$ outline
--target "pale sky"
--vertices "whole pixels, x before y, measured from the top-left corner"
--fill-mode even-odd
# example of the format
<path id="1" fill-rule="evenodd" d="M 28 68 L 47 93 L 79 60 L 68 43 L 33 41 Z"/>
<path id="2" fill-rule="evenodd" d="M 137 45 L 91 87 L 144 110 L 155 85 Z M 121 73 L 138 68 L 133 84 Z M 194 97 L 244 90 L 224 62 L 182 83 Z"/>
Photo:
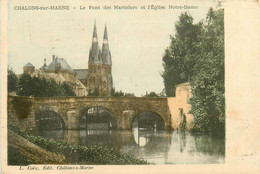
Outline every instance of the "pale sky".
<path id="1" fill-rule="evenodd" d="M 107 24 L 109 44 L 112 57 L 112 71 L 114 86 L 118 92 L 120 90 L 127 93 L 134 93 L 137 97 L 151 91 L 160 92 L 164 89 L 163 80 L 159 73 L 163 71 L 162 62 L 162 58 L 165 48 L 170 44 L 170 34 L 174 34 L 174 25 L 180 14 L 187 10 L 169 10 L 168 5 L 193 5 L 198 6 L 198 10 L 189 10 L 189 13 L 194 17 L 196 22 L 206 17 L 209 7 L 215 7 L 216 3 L 181 3 L 177 4 L 165 2 L 166 10 L 141 10 L 139 1 L 138 10 L 111 10 L 107 11 L 102 9 L 103 5 L 97 2 L 91 3 L 93 5 L 100 5 L 102 10 L 79 10 L 80 5 L 89 8 L 90 2 L 86 1 L 76 1 L 79 3 L 68 1 L 71 10 L 67 11 L 23 11 L 13 10 L 15 5 L 20 5 L 22 4 L 9 4 L 8 27 L 8 56 L 9 64 L 17 74 L 22 73 L 23 66 L 28 62 L 32 63 L 38 70 L 43 64 L 44 57 L 47 59 L 47 66 L 51 62 L 53 54 L 66 60 L 73 69 L 86 69 L 88 64 L 89 49 L 91 45 L 94 23 L 96 19 L 100 49 L 102 45 L 105 22 Z M 118 4 L 121 5 L 127 5 L 122 3 L 109 2 L 111 6 Z M 52 5 L 66 5 L 63 3 L 56 3 L 52 2 Z M 51 5 L 45 2 L 44 6 Z M 143 5 L 153 5 L 148 3 Z M 31 3 L 27 5 L 35 5 Z"/>

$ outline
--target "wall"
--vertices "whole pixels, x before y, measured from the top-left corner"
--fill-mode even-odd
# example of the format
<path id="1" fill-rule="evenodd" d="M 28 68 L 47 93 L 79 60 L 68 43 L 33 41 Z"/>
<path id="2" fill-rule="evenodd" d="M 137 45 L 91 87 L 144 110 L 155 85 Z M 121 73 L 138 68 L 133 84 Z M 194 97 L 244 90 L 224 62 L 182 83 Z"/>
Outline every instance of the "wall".
<path id="1" fill-rule="evenodd" d="M 171 122 L 172 128 L 177 129 L 179 129 L 180 128 L 182 123 L 183 123 L 184 118 L 186 118 L 186 127 L 189 131 L 192 127 L 192 125 L 191 124 L 194 118 L 192 114 L 189 114 L 190 108 L 191 110 L 191 105 L 187 103 L 189 99 L 192 95 L 191 94 L 191 88 L 189 84 L 188 83 L 184 83 L 175 86 L 175 91 L 176 97 L 169 97 L 168 99 L 168 103 L 171 115 Z"/>

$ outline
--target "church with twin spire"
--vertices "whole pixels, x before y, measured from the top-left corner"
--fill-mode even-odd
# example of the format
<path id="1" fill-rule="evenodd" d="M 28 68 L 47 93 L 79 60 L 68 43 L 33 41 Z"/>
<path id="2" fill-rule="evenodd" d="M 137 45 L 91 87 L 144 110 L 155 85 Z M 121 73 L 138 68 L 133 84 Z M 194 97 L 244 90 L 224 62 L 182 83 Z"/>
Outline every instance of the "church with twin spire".
<path id="1" fill-rule="evenodd" d="M 86 86 L 89 93 L 92 94 L 104 96 L 109 96 L 111 91 L 113 87 L 112 70 L 112 66 L 111 53 L 110 53 L 108 41 L 107 27 L 105 24 L 104 34 L 103 38 L 102 51 L 100 48 L 98 43 L 97 30 L 96 23 L 95 21 L 92 40 L 92 44 L 89 52 L 88 69 L 87 82 Z"/>
<path id="2" fill-rule="evenodd" d="M 103 37 L 102 50 L 100 47 L 98 41 L 96 22 L 95 21 L 92 40 L 92 44 L 89 51 L 88 62 L 88 69 L 72 69 L 71 67 L 64 58 L 57 57 L 56 55 L 52 55 L 52 61 L 48 66 L 46 63 L 46 59 L 44 59 L 44 64 L 41 68 L 37 69 L 29 62 L 23 67 L 24 73 L 30 74 L 31 76 L 35 76 L 48 79 L 53 79 L 59 83 L 66 82 L 71 88 L 77 96 L 84 96 L 88 95 L 99 96 L 110 96 L 111 92 L 113 88 L 112 67 L 111 53 L 110 52 L 108 41 L 107 26 L 105 25 L 104 33 Z"/>

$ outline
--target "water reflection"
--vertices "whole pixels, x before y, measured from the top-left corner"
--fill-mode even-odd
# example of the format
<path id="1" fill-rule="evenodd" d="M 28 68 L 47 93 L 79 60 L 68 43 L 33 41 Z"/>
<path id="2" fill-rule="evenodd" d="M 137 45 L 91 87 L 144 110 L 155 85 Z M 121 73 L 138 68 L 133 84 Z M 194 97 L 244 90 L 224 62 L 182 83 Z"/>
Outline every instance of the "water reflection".
<path id="1" fill-rule="evenodd" d="M 80 123 L 80 127 L 81 129 L 94 130 L 103 130 L 112 129 L 116 129 L 117 127 L 116 119 L 113 116 L 106 108 L 98 106 L 94 106 L 96 107 L 86 108 L 83 112 L 83 114 Z"/>
<path id="2" fill-rule="evenodd" d="M 71 143 L 89 146 L 104 146 L 116 149 L 133 156 L 147 160 L 152 163 L 157 164 L 173 164 L 182 163 L 186 164 L 195 163 L 223 163 L 225 154 L 225 140 L 214 139 L 206 135 L 193 135 L 188 132 L 176 131 L 169 132 L 162 130 L 158 131 L 146 130 L 141 130 L 137 128 L 133 128 L 133 131 L 100 130 L 88 130 L 84 129 L 80 130 L 70 130 L 62 131 L 58 130 L 41 132 L 43 133 L 40 135 L 52 140 L 60 140 L 62 139 Z"/>

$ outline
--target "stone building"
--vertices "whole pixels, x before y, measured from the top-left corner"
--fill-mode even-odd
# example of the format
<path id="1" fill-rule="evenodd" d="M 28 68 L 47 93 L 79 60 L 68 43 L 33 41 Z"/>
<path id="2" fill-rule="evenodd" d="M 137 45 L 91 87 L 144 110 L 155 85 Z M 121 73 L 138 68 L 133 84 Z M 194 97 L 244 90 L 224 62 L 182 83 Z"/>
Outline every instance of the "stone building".
<path id="1" fill-rule="evenodd" d="M 44 64 L 41 68 L 37 69 L 35 69 L 33 65 L 29 63 L 28 63 L 23 67 L 24 71 L 24 73 L 28 73 L 32 76 L 34 76 L 47 79 L 53 79 L 57 82 L 60 83 L 66 82 L 77 96 L 86 96 L 87 94 L 86 88 L 81 82 L 78 78 L 78 76 L 66 61 L 66 60 L 62 58 L 58 58 L 57 56 L 53 55 L 53 59 L 51 63 L 47 67 L 46 60 L 45 58 L 44 60 Z"/>
<path id="2" fill-rule="evenodd" d="M 87 81 L 86 85 L 88 92 L 97 94 L 100 96 L 109 96 L 111 91 L 113 87 L 112 71 L 112 67 L 111 54 L 109 48 L 108 39 L 107 28 L 105 24 L 105 27 L 103 39 L 102 52 L 98 44 L 98 41 L 96 24 L 95 22 L 94 27 L 92 42 L 92 45 L 89 52 L 88 69 L 87 77 Z"/>
<path id="3" fill-rule="evenodd" d="M 105 24 L 105 27 L 103 39 L 102 52 L 98 44 L 97 29 L 95 22 L 92 41 L 92 45 L 89 52 L 88 69 L 72 69 L 65 59 L 57 57 L 58 56 L 53 55 L 51 63 L 47 66 L 45 58 L 44 60 L 44 64 L 41 68 L 37 69 L 30 63 L 27 63 L 23 68 L 24 72 L 29 74 L 33 76 L 42 77 L 49 79 L 53 79 L 60 83 L 66 82 L 71 88 L 77 96 L 85 96 L 89 93 L 94 93 L 100 96 L 109 96 L 111 91 L 113 87 L 112 72 L 112 67 L 111 54 L 109 49 L 108 40 L 107 28 Z"/>
<path id="4" fill-rule="evenodd" d="M 87 83 L 87 79 L 88 69 L 73 69 L 73 71 L 77 74 L 78 78 L 85 87 Z"/>

